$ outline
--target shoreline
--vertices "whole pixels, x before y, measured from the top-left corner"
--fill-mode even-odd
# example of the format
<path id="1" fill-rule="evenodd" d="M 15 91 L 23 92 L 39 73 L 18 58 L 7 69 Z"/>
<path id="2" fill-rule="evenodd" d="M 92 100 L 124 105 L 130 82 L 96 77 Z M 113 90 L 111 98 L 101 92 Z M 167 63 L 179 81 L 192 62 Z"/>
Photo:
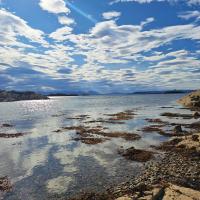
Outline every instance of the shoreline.
<path id="1" fill-rule="evenodd" d="M 64 134 L 68 132 L 73 131 L 71 138 L 72 141 L 76 141 L 82 144 L 89 145 L 97 145 L 115 139 L 122 139 L 125 141 L 136 141 L 141 139 L 143 134 L 152 134 L 156 133 L 167 138 L 163 143 L 153 143 L 160 146 L 154 146 L 150 145 L 148 149 L 147 148 L 135 149 L 133 142 L 131 146 L 119 146 L 115 149 L 118 154 L 127 160 L 139 162 L 144 165 L 141 168 L 139 175 L 131 178 L 126 182 L 119 181 L 107 186 L 100 187 L 98 193 L 93 192 L 91 188 L 84 190 L 79 190 L 85 193 L 76 193 L 71 196 L 66 196 L 67 194 L 49 196 L 50 199 L 86 200 L 127 200 L 136 199 L 140 200 L 157 199 L 167 199 L 164 196 L 178 188 L 179 191 L 192 190 L 190 193 L 199 195 L 200 185 L 200 169 L 197 168 L 200 166 L 200 115 L 198 112 L 183 113 L 167 112 L 159 112 L 159 116 L 155 116 L 152 118 L 146 117 L 140 118 L 148 124 L 143 124 L 136 132 L 120 130 L 120 131 L 109 129 L 109 124 L 114 125 L 123 125 L 128 120 L 136 120 L 138 115 L 137 108 L 132 108 L 116 112 L 104 113 L 101 117 L 94 119 L 92 115 L 86 114 L 78 114 L 70 116 L 65 113 L 56 113 L 51 115 L 52 118 L 71 120 L 75 120 L 80 125 L 59 126 L 52 130 L 52 134 Z M 25 132 L 8 133 L 7 131 L 14 128 L 15 124 L 9 124 L 5 122 L 0 127 L 4 130 L 0 137 L 5 138 L 15 138 L 25 136 Z M 0 190 L 8 191 L 12 190 L 12 185 L 8 177 L 2 177 L 0 180 Z M 175 119 L 184 120 L 178 123 Z M 187 120 L 192 120 L 189 124 Z M 195 197 L 190 199 L 199 199 Z M 192 111 L 192 109 L 184 108 Z M 169 108 L 163 106 L 162 108 Z"/>
<path id="2" fill-rule="evenodd" d="M 127 182 L 119 184 L 117 187 L 108 188 L 106 192 L 102 193 L 84 193 L 69 199 L 72 200 L 114 200 L 129 200 L 136 199 L 140 200 L 161 199 L 169 199 L 168 194 L 170 190 L 176 196 L 174 188 L 178 188 L 183 200 L 185 196 L 191 199 L 199 199 L 200 191 L 200 150 L 199 152 L 200 144 L 199 142 L 200 138 L 200 133 L 194 133 L 187 137 L 183 136 L 177 136 L 167 142 L 165 142 L 160 146 L 154 148 L 158 148 L 164 150 L 164 154 L 162 158 L 158 160 L 151 161 L 145 164 L 145 168 L 140 175 Z M 194 139 L 195 146 L 191 146 L 191 138 L 195 138 Z M 178 139 L 181 141 L 176 144 L 173 142 Z M 172 144 L 174 144 L 174 148 L 170 148 Z M 189 189 L 189 194 L 186 193 Z M 183 144 L 187 144 L 184 147 Z"/>

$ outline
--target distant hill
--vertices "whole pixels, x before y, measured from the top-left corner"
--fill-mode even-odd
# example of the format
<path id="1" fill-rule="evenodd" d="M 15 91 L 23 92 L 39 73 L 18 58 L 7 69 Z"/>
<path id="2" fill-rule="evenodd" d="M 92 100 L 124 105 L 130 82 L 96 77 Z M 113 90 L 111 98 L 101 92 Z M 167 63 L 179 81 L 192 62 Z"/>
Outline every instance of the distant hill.
<path id="1" fill-rule="evenodd" d="M 26 92 L 10 91 L 0 90 L 0 102 L 9 102 L 13 101 L 30 100 L 35 100 L 48 99 L 48 97 L 44 95 L 35 93 L 36 92 L 24 91 Z"/>
<path id="2" fill-rule="evenodd" d="M 194 91 L 192 90 L 167 90 L 165 91 L 142 91 L 132 93 L 134 94 L 171 94 L 184 93 L 188 93 Z"/>

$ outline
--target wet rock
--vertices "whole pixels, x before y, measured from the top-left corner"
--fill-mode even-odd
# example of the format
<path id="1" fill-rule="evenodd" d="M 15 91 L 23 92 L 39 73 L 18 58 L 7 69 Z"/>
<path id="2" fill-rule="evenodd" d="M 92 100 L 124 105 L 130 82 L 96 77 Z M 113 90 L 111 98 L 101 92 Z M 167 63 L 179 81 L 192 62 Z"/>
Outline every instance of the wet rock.
<path id="1" fill-rule="evenodd" d="M 140 162 L 144 162 L 148 161 L 153 158 L 153 152 L 148 151 L 139 149 L 136 149 L 133 147 L 129 148 L 124 150 L 125 149 L 122 149 L 118 150 L 119 154 L 126 158 L 126 159 L 135 161 Z"/>
<path id="2" fill-rule="evenodd" d="M 183 132 L 182 127 L 181 125 L 176 125 L 174 128 L 174 132 L 177 133 L 182 133 Z"/>
<path id="3" fill-rule="evenodd" d="M 107 116 L 111 116 L 112 117 L 108 119 L 112 121 L 119 120 L 129 120 L 134 118 L 135 113 L 131 110 L 125 110 L 127 111 L 117 113 L 115 114 L 107 114 Z"/>
<path id="4" fill-rule="evenodd" d="M 198 112 L 194 112 L 193 117 L 196 119 L 200 118 L 200 113 Z"/>
<path id="5" fill-rule="evenodd" d="M 13 127 L 13 125 L 5 123 L 1 125 L 3 126 L 2 127 L 8 128 Z"/>
<path id="6" fill-rule="evenodd" d="M 1 177 L 0 180 L 0 191 L 5 191 L 3 192 L 7 191 L 10 191 L 12 187 L 11 183 L 7 176 L 3 177 Z"/>

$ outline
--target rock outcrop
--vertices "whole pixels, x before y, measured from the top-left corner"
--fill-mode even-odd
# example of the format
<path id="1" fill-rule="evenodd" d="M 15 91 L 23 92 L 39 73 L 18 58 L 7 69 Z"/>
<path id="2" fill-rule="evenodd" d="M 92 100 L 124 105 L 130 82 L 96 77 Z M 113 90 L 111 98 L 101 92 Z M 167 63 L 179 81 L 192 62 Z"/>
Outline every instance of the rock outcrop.
<path id="1" fill-rule="evenodd" d="M 48 99 L 48 97 L 44 95 L 38 94 L 34 92 L 28 92 L 30 91 L 24 92 L 10 91 L 0 90 L 0 102 L 9 102 L 13 101 L 30 100 L 37 100 Z"/>
<path id="2" fill-rule="evenodd" d="M 192 108 L 200 108 L 200 90 L 193 92 L 185 96 L 178 100 L 178 104 L 179 103 L 187 107 Z"/>

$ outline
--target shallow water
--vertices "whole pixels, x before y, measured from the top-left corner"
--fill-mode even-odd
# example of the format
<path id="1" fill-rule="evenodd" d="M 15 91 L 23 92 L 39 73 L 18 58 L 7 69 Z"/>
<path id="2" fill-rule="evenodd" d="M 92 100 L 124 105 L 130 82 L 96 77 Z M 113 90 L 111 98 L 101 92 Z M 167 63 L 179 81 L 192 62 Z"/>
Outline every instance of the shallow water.
<path id="1" fill-rule="evenodd" d="M 164 94 L 162 95 L 143 95 L 121 96 L 96 96 L 74 97 L 54 97 L 49 100 L 33 101 L 25 101 L 6 103 L 0 103 L 0 124 L 6 123 L 13 124 L 15 127 L 7 128 L 1 128 L 0 133 L 6 133 L 27 132 L 24 136 L 17 138 L 0 138 L 0 176 L 8 176 L 11 180 L 13 187 L 12 191 L 6 194 L 0 194 L 0 197 L 4 195 L 4 199 L 14 200 L 21 199 L 25 199 L 29 200 L 58 198 L 64 195 L 67 197 L 85 190 L 101 190 L 105 187 L 126 180 L 140 172 L 142 165 L 143 164 L 126 160 L 117 154 L 117 149 L 123 146 L 128 148 L 132 146 L 139 148 L 150 149 L 150 145 L 158 145 L 168 138 L 155 133 L 144 133 L 138 130 L 147 124 L 144 118 L 159 118 L 160 113 L 165 112 L 189 113 L 191 111 L 180 109 L 182 107 L 176 103 L 176 100 L 184 95 L 181 94 Z M 118 138 L 114 138 L 103 143 L 95 145 L 88 145 L 71 139 L 75 136 L 75 131 L 67 131 L 59 133 L 52 132 L 64 126 L 85 125 L 84 121 L 67 118 L 85 114 L 90 116 L 90 120 L 101 118 L 105 118 L 105 114 L 110 114 L 133 109 L 136 114 L 135 119 L 127 120 L 125 124 L 108 124 L 96 123 L 96 125 L 101 125 L 108 128 L 112 131 L 126 131 L 136 133 L 142 136 L 141 140 L 133 141 L 128 141 Z M 180 119 L 169 119 L 162 117 L 163 121 L 180 122 Z M 181 120 L 181 123 L 187 123 L 193 120 Z M 168 107 L 173 108 L 163 108 L 163 106 Z M 95 124 L 90 125 L 95 127 Z"/>

